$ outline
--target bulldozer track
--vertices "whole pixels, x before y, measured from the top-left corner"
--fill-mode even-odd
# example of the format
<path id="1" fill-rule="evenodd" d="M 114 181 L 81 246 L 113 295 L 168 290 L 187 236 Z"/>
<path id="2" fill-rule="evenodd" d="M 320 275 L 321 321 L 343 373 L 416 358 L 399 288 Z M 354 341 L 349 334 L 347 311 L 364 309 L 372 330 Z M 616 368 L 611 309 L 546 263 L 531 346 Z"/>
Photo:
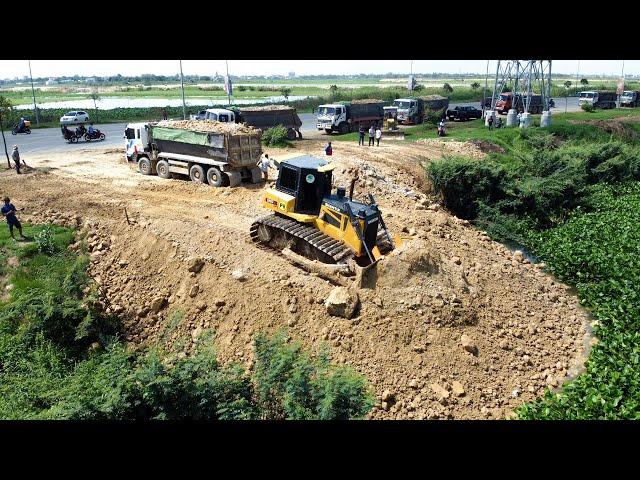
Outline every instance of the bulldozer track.
<path id="1" fill-rule="evenodd" d="M 312 226 L 306 225 L 291 219 L 272 214 L 257 218 L 250 227 L 250 237 L 253 242 L 261 248 L 274 251 L 274 249 L 265 245 L 260 239 L 258 235 L 258 227 L 262 225 L 284 232 L 287 236 L 294 237 L 303 241 L 333 260 L 337 264 L 342 263 L 346 263 L 349 258 L 354 256 L 354 252 L 347 246 L 343 243 L 325 234 Z M 379 226 L 376 242 L 382 252 L 393 249 L 383 229 Z"/>
<path id="2" fill-rule="evenodd" d="M 341 242 L 334 239 L 311 226 L 300 223 L 294 220 L 274 215 L 268 215 L 259 218 L 250 226 L 250 237 L 255 244 L 263 245 L 258 235 L 258 229 L 261 224 L 285 233 L 289 237 L 294 237 L 303 241 L 317 250 L 332 259 L 334 263 L 345 263 L 350 256 L 353 256 L 353 251 Z"/>

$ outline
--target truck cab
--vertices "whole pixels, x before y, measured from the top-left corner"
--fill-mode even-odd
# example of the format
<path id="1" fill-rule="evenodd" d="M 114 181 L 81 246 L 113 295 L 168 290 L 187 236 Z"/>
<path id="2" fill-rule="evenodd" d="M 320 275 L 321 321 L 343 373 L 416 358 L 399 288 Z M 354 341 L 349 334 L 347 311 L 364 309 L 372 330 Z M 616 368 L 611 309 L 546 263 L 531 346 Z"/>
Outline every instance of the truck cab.
<path id="1" fill-rule="evenodd" d="M 506 92 L 501 94 L 500 95 L 499 99 L 496 103 L 495 109 L 502 114 L 507 113 L 509 109 L 513 108 L 513 94 L 510 92 Z"/>
<path id="2" fill-rule="evenodd" d="M 598 92 L 594 91 L 582 91 L 584 92 L 580 92 L 578 103 L 580 107 L 584 104 L 588 104 L 593 105 L 597 103 L 599 97 Z"/>
<path id="3" fill-rule="evenodd" d="M 638 91 L 624 91 L 620 96 L 620 105 L 630 107 L 637 107 L 640 103 L 640 97 Z"/>
<path id="4" fill-rule="evenodd" d="M 150 147 L 149 130 L 149 123 L 131 123 L 126 126 L 124 134 L 126 157 L 128 161 L 136 161 L 139 154 L 146 151 L 149 151 Z"/>
<path id="5" fill-rule="evenodd" d="M 398 121 L 401 123 L 421 123 L 422 120 L 421 103 L 417 98 L 402 98 L 394 100 L 393 105 L 398 108 Z"/>
<path id="6" fill-rule="evenodd" d="M 337 129 L 340 133 L 347 133 L 349 130 L 349 126 L 347 122 L 347 109 L 345 105 L 339 104 L 325 104 L 319 106 L 317 112 L 317 130 L 325 130 L 328 134 Z"/>
<path id="7" fill-rule="evenodd" d="M 235 115 L 233 111 L 225 109 L 212 108 L 205 111 L 204 119 L 214 121 L 224 122 L 235 123 Z"/>

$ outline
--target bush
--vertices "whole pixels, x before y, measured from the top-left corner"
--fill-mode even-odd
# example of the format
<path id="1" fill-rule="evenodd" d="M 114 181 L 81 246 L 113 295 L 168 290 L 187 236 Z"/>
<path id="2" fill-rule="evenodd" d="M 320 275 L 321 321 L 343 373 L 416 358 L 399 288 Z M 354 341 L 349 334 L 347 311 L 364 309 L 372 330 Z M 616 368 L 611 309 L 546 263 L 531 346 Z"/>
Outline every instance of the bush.
<path id="1" fill-rule="evenodd" d="M 285 333 L 281 331 L 269 339 L 261 334 L 255 340 L 257 362 L 254 378 L 257 402 L 261 412 L 261 417 L 267 419 L 338 419 L 361 418 L 370 410 L 374 402 L 373 398 L 363 377 L 347 367 L 331 367 L 327 353 L 322 351 L 315 359 L 303 352 L 299 343 L 287 343 Z"/>
<path id="2" fill-rule="evenodd" d="M 290 145 L 290 143 L 287 139 L 287 130 L 284 126 L 280 125 L 275 125 L 277 126 L 267 129 L 263 132 L 261 140 L 264 145 L 272 147 L 282 147 Z"/>
<path id="3" fill-rule="evenodd" d="M 38 250 L 42 253 L 48 254 L 52 254 L 56 251 L 56 246 L 53 239 L 53 228 L 49 225 L 45 225 L 35 236 L 35 240 Z"/>
<path id="4" fill-rule="evenodd" d="M 594 106 L 591 104 L 587 103 L 583 103 L 581 106 L 581 109 L 586 112 L 588 112 L 590 113 L 595 111 L 596 110 Z"/>

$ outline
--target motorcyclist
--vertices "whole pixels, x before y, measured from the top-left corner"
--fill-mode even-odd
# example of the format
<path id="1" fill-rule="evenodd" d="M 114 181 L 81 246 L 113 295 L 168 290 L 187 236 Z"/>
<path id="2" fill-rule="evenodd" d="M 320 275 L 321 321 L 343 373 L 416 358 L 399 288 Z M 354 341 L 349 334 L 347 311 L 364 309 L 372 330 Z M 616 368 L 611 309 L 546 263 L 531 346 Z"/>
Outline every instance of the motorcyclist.
<path id="1" fill-rule="evenodd" d="M 496 128 L 501 128 L 502 126 L 502 120 L 499 116 L 496 122 Z"/>
<path id="2" fill-rule="evenodd" d="M 88 128 L 88 132 L 91 137 L 93 135 L 95 131 L 93 127 L 93 125 L 94 124 L 90 123 Z"/>
<path id="3" fill-rule="evenodd" d="M 440 136 L 444 136 L 445 132 L 445 125 L 444 118 L 442 118 L 439 123 L 438 126 L 438 133 Z"/>

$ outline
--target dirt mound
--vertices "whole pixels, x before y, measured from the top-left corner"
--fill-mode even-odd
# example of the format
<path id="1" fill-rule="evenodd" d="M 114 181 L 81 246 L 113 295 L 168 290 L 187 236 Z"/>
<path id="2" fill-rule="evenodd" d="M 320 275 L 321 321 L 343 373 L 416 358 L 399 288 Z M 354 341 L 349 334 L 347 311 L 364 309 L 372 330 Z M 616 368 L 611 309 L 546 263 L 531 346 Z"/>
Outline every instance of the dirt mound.
<path id="1" fill-rule="evenodd" d="M 637 133 L 631 125 L 627 124 L 636 120 L 623 118 L 619 119 L 597 120 L 570 120 L 569 123 L 578 124 L 593 125 L 610 134 L 614 134 L 622 137 L 626 136 L 637 137 Z"/>
<path id="2" fill-rule="evenodd" d="M 457 155 L 478 159 L 484 158 L 486 154 L 479 145 L 473 142 L 445 141 L 437 139 L 420 139 L 415 141 L 418 143 L 428 145 L 434 147 L 439 147 L 442 153 L 442 156 Z"/>
<path id="3" fill-rule="evenodd" d="M 373 104 L 384 103 L 384 101 L 383 100 L 375 99 L 356 99 L 358 100 L 353 100 L 349 103 L 354 104 Z"/>
<path id="4" fill-rule="evenodd" d="M 558 385 L 580 355 L 586 317 L 574 296 L 538 268 L 461 220 L 442 211 L 417 185 L 405 165 L 419 166 L 442 155 L 440 146 L 416 143 L 368 148 L 341 142 L 334 151 L 336 185 L 347 185 L 354 174 L 359 176 L 354 198 L 373 192 L 392 234 L 404 232 L 405 244 L 379 263 L 376 287 L 359 290 L 360 307 L 352 320 L 329 316 L 324 303 L 335 285 L 293 266 L 284 258 L 253 246 L 247 232 L 255 217 L 266 213 L 260 206 L 261 186 L 213 189 L 205 185 L 140 175 L 119 162 L 121 155 L 86 152 L 80 158 L 93 160 L 81 168 L 67 155 L 42 157 L 58 170 L 26 176 L 0 176 L 0 188 L 22 208 L 21 219 L 82 226 L 91 255 L 91 274 L 100 288 L 104 308 L 121 316 L 125 325 L 125 339 L 134 346 L 160 343 L 190 354 L 194 340 L 206 329 L 213 329 L 218 355 L 223 362 L 238 361 L 251 368 L 254 362 L 252 340 L 257 331 L 272 332 L 282 327 L 311 350 L 327 344 L 334 362 L 351 365 L 370 380 L 379 401 L 370 418 L 503 418 L 519 405 L 542 394 L 547 387 Z M 319 152 L 324 142 L 301 141 L 296 147 L 301 154 Z"/>
<path id="5" fill-rule="evenodd" d="M 244 134 L 256 134 L 260 132 L 260 130 L 241 124 L 222 122 L 217 122 L 209 120 L 200 120 L 196 121 L 192 120 L 163 120 L 157 123 L 157 126 L 171 128 L 194 131 L 196 132 L 219 133 Z"/>
<path id="6" fill-rule="evenodd" d="M 474 139 L 469 141 L 469 142 L 477 147 L 481 152 L 486 153 L 505 153 L 505 149 L 497 145 L 485 140 Z"/>
<path id="7" fill-rule="evenodd" d="M 253 112 L 254 111 L 278 111 L 295 110 L 295 108 L 290 106 L 284 105 L 266 105 L 262 106 L 241 107 L 241 111 Z"/>

